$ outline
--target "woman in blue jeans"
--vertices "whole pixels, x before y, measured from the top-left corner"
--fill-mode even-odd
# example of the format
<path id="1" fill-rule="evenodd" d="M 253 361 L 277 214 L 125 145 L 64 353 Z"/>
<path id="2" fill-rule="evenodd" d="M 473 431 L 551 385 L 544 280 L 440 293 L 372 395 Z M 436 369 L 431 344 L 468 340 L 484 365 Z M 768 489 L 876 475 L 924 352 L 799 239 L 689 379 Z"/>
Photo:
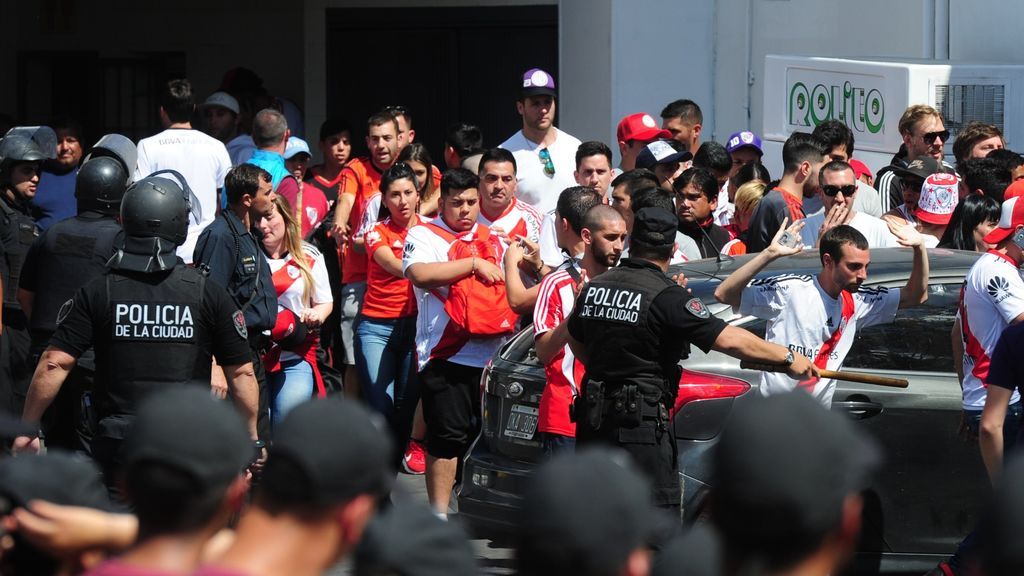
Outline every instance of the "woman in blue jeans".
<path id="1" fill-rule="evenodd" d="M 408 230 L 420 222 L 417 212 L 419 197 L 416 178 L 411 168 L 403 162 L 398 162 L 383 173 L 380 186 L 382 213 L 386 210 L 389 216 L 378 222 L 367 232 L 365 242 L 368 259 L 366 292 L 356 331 L 355 359 L 364 397 L 371 408 L 380 413 L 387 419 L 394 440 L 396 466 L 408 440 L 413 415 L 419 398 L 415 366 L 415 326 L 417 309 L 411 283 L 403 277 L 402 254 Z"/>
<path id="2" fill-rule="evenodd" d="M 299 222 L 288 202 L 283 196 L 277 196 L 270 214 L 260 218 L 258 225 L 263 233 L 264 256 L 269 265 L 278 299 L 278 318 L 272 334 L 272 345 L 264 359 L 270 393 L 271 425 L 276 426 L 290 409 L 316 395 L 324 396 L 325 392 L 316 361 L 320 326 L 333 309 L 333 297 L 323 255 L 317 248 L 302 240 Z"/>

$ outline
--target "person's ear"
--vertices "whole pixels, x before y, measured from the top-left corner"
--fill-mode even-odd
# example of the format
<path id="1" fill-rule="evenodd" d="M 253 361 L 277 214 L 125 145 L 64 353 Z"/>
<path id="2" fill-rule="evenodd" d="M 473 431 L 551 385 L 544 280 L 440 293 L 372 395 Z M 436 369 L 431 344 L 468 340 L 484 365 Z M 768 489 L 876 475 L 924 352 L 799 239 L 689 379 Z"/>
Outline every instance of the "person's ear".
<path id="1" fill-rule="evenodd" d="M 712 210 L 716 210 L 717 209 L 718 199 L 718 195 L 716 194 L 712 196 L 712 197 L 709 201 L 709 205 Z"/>
<path id="2" fill-rule="evenodd" d="M 702 132 L 702 125 L 698 123 L 693 126 L 692 129 L 694 136 L 699 137 Z"/>
<path id="3" fill-rule="evenodd" d="M 407 130 L 407 139 L 409 143 L 411 143 L 415 141 L 416 130 L 412 129 Z"/>
<path id="4" fill-rule="evenodd" d="M 525 108 L 524 101 L 521 101 L 521 100 L 516 102 L 516 109 L 518 113 L 518 114 L 523 115 Z"/>
<path id="5" fill-rule="evenodd" d="M 589 245 L 592 244 L 593 237 L 591 231 L 587 228 L 581 228 L 581 233 L 580 235 L 585 244 Z"/>
<path id="6" fill-rule="evenodd" d="M 805 179 L 809 177 L 811 170 L 811 166 L 810 162 L 805 161 L 801 163 L 799 170 L 800 175 Z"/>
<path id="7" fill-rule="evenodd" d="M 338 508 L 336 517 L 341 533 L 341 541 L 347 547 L 353 547 L 361 540 L 365 528 L 372 516 L 376 507 L 376 500 L 368 494 L 361 494 Z"/>

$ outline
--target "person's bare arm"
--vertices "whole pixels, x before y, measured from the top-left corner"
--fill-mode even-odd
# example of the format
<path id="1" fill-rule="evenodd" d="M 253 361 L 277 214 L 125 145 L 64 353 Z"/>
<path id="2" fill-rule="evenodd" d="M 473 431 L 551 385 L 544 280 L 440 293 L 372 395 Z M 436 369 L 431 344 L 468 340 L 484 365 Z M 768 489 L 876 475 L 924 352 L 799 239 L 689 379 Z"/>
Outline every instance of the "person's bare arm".
<path id="1" fill-rule="evenodd" d="M 340 193 L 335 210 L 332 232 L 335 237 L 336 242 L 340 245 L 347 242 L 350 231 L 348 220 L 354 205 L 355 198 L 354 194 Z"/>
<path id="2" fill-rule="evenodd" d="M 227 379 L 229 393 L 233 401 L 240 411 L 247 424 L 247 428 L 252 439 L 258 439 L 257 426 L 258 400 L 258 383 L 256 379 L 252 362 L 248 362 L 243 364 L 224 366 L 224 373 Z"/>
<path id="3" fill-rule="evenodd" d="M 982 413 L 979 431 L 979 441 L 982 458 L 992 482 L 996 481 L 1002 469 L 1004 441 L 1003 427 L 1008 407 L 1012 394 L 1011 390 L 997 386 L 988 386 L 985 405 Z"/>
<path id="4" fill-rule="evenodd" d="M 507 300 L 511 309 L 518 314 L 527 314 L 531 312 L 536 302 L 539 291 L 539 284 L 528 289 L 523 282 L 519 272 L 524 260 L 525 252 L 524 247 L 520 245 L 518 241 L 513 241 L 506 250 L 503 260 L 506 294 Z"/>
<path id="5" fill-rule="evenodd" d="M 492 283 L 502 280 L 502 272 L 497 266 L 481 258 L 463 258 L 458 260 L 446 262 L 420 262 L 412 264 L 405 270 L 405 276 L 416 286 L 422 289 L 431 289 L 449 286 L 454 282 L 475 273 L 484 283 Z"/>
<path id="6" fill-rule="evenodd" d="M 122 551 L 128 548 L 135 542 L 138 532 L 138 519 L 132 514 L 109 513 L 90 508 L 60 505 L 40 500 L 31 500 L 26 507 L 16 509 L 11 513 L 16 523 L 15 530 L 29 542 L 38 548 L 58 557 L 90 550 Z"/>
<path id="7" fill-rule="evenodd" d="M 564 321 L 555 328 L 541 334 L 535 338 L 535 350 L 537 358 L 545 365 L 549 363 L 554 356 L 567 344 L 569 336 L 567 321 Z"/>
<path id="8" fill-rule="evenodd" d="M 783 346 L 765 341 L 744 329 L 731 326 L 726 326 L 715 341 L 713 348 L 737 359 L 765 364 L 782 365 L 790 351 Z M 801 354 L 794 352 L 794 360 L 787 368 L 787 373 L 792 379 L 803 380 L 818 375 L 818 368 L 807 358 Z"/>
<path id="9" fill-rule="evenodd" d="M 913 248 L 913 265 L 911 274 L 906 284 L 900 293 L 899 309 L 922 304 L 928 300 L 929 263 L 924 235 L 917 231 L 913 225 L 897 226 L 890 222 L 888 226 L 900 245 Z"/>
<path id="10" fill-rule="evenodd" d="M 53 401 L 76 362 L 76 357 L 54 347 L 48 347 L 43 353 L 37 366 L 30 385 L 22 415 L 22 419 L 27 422 L 39 422 L 47 409 Z M 15 452 L 38 452 L 41 447 L 38 436 L 34 438 L 22 436 L 15 439 L 13 446 Z"/>
<path id="11" fill-rule="evenodd" d="M 333 309 L 333 302 L 326 302 L 324 303 L 316 303 L 305 309 L 301 315 L 301 320 L 308 328 L 313 329 L 319 328 L 331 313 Z"/>
<path id="12" fill-rule="evenodd" d="M 380 246 L 374 251 L 372 256 L 375 262 L 391 275 L 400 278 L 404 278 L 402 271 L 402 260 L 394 255 L 391 249 L 385 246 Z"/>
<path id="13" fill-rule="evenodd" d="M 19 287 L 16 297 L 22 308 L 23 312 L 27 318 L 31 319 L 33 309 L 35 293 Z M 0 298 L 2 298 L 2 294 L 0 294 Z"/>
<path id="14" fill-rule="evenodd" d="M 789 218 L 786 218 L 776 233 L 768 247 L 738 269 L 727 276 L 716 289 L 714 294 L 717 301 L 739 308 L 742 298 L 743 291 L 753 278 L 766 266 L 771 262 L 781 257 L 798 253 L 803 249 L 803 242 L 798 242 L 795 247 L 782 246 L 778 241 L 785 230 Z M 804 223 L 800 221 L 788 227 L 789 232 L 799 238 Z"/>

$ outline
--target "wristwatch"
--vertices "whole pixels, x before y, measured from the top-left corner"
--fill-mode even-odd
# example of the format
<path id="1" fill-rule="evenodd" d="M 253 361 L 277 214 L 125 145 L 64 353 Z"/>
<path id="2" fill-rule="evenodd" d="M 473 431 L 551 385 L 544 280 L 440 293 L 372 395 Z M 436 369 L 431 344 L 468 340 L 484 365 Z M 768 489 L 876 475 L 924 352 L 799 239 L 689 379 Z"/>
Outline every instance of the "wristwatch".
<path id="1" fill-rule="evenodd" d="M 792 365 L 795 360 L 795 358 L 794 354 L 792 350 L 787 350 L 787 355 L 784 360 L 784 365 L 788 366 Z"/>

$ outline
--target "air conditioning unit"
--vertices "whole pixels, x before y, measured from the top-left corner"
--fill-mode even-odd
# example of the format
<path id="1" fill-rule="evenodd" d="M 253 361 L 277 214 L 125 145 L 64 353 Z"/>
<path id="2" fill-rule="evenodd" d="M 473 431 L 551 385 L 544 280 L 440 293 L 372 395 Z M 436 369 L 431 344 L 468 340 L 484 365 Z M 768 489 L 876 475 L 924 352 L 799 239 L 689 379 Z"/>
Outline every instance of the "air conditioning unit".
<path id="1" fill-rule="evenodd" d="M 938 109 L 952 135 L 945 145 L 948 159 L 952 164 L 952 144 L 959 130 L 970 121 L 978 120 L 996 125 L 1002 130 L 1008 147 L 1024 148 L 1024 65 L 991 63 L 923 60 L 863 60 L 777 55 L 767 55 L 765 64 L 763 141 L 765 145 L 765 158 L 773 175 L 782 173 L 781 145 L 793 131 L 811 131 L 823 121 L 835 118 L 850 126 L 855 136 L 855 155 L 875 171 L 888 163 L 903 142 L 897 124 L 905 109 L 912 104 L 928 104 Z"/>

